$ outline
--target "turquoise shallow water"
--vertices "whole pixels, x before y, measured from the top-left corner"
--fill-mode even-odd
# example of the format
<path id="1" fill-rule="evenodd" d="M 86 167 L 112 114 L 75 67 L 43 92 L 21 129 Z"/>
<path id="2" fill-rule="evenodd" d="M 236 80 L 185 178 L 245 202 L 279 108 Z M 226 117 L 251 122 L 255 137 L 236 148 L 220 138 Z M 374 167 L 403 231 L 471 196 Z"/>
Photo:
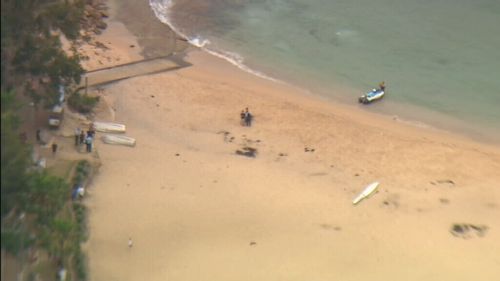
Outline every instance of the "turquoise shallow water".
<path id="1" fill-rule="evenodd" d="M 209 49 L 223 55 L 234 62 L 269 76 L 304 87 L 323 96 L 356 104 L 357 96 L 375 86 L 382 80 L 386 81 L 388 93 L 383 102 L 371 105 L 368 109 L 422 122 L 440 128 L 459 131 L 492 141 L 500 141 L 500 0 L 492 0 L 288 0 L 149 0 L 157 16 L 191 39 L 194 44 L 202 44 Z M 352 89 L 348 91 L 333 91 L 338 85 Z"/>

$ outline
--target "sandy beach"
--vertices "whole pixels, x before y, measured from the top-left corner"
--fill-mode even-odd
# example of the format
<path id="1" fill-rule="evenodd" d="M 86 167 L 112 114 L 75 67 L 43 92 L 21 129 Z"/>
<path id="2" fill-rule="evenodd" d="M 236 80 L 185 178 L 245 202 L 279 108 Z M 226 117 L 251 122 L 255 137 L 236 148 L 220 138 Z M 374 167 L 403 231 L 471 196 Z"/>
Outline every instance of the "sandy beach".
<path id="1" fill-rule="evenodd" d="M 87 244 L 91 280 L 263 280 L 468 280 L 498 280 L 500 276 L 500 146 L 473 141 L 458 135 L 404 124 L 387 116 L 367 112 L 361 107 L 330 103 L 299 89 L 253 76 L 220 59 L 189 47 L 184 58 L 192 67 L 129 79 L 101 87 L 102 103 L 94 120 L 127 124 L 127 135 L 138 140 L 135 147 L 107 145 L 99 141 L 95 146 L 103 164 L 90 189 L 87 204 L 90 209 L 90 238 Z M 127 14 L 122 13 L 118 4 L 111 2 L 112 15 L 101 41 L 108 44 L 106 54 L 115 64 L 150 56 L 162 48 L 180 48 L 175 44 L 168 47 L 154 40 L 146 41 L 133 33 L 144 33 L 145 24 L 135 27 L 133 14 L 144 15 L 148 7 L 146 1 Z M 380 182 L 378 192 L 354 206 L 351 200 L 374 180 Z M 252 127 L 241 126 L 239 114 L 246 106 L 255 117 Z M 88 70 L 98 66 L 104 55 L 89 52 Z M 237 155 L 245 147 L 256 148 L 256 158 Z M 156 34 L 169 33 L 163 30 L 159 26 Z M 133 247 L 128 247 L 128 238 L 133 240 Z M 455 223 L 462 227 L 452 232 Z"/>

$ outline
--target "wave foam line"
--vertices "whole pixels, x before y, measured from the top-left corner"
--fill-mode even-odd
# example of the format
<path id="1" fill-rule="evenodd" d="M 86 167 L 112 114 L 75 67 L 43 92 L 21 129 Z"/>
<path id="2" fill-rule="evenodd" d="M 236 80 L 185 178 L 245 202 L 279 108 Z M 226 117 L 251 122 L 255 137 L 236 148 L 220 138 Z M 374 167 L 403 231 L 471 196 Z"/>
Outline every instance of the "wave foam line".
<path id="1" fill-rule="evenodd" d="M 155 15 L 160 21 L 168 26 L 179 36 L 186 39 L 191 45 L 195 46 L 212 55 L 225 60 L 242 70 L 249 73 L 268 80 L 285 84 L 289 84 L 281 80 L 276 79 L 253 69 L 244 64 L 244 58 L 240 55 L 236 53 L 222 50 L 217 50 L 210 48 L 211 42 L 207 39 L 205 39 L 200 36 L 188 36 L 173 25 L 169 17 L 170 8 L 175 4 L 172 0 L 149 0 L 149 4 Z"/>

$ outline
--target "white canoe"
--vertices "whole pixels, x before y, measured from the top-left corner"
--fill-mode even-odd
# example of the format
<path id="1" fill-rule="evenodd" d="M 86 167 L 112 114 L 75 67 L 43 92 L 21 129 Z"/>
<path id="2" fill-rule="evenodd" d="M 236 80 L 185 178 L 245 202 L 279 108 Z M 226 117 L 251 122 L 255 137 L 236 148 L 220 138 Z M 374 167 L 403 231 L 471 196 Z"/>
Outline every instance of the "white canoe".
<path id="1" fill-rule="evenodd" d="M 377 188 L 379 184 L 379 182 L 374 182 L 369 185 L 353 200 L 353 204 L 357 204 L 358 203 L 362 200 L 367 197 L 374 192 Z"/>
<path id="2" fill-rule="evenodd" d="M 119 135 L 104 135 L 102 138 L 103 142 L 109 144 L 115 144 L 129 146 L 135 146 L 136 142 L 137 141 L 133 138 L 125 136 Z"/>
<path id="3" fill-rule="evenodd" d="M 113 133 L 125 133 L 126 129 L 126 126 L 122 124 L 106 122 L 93 122 L 93 125 L 96 131 L 102 132 Z"/>

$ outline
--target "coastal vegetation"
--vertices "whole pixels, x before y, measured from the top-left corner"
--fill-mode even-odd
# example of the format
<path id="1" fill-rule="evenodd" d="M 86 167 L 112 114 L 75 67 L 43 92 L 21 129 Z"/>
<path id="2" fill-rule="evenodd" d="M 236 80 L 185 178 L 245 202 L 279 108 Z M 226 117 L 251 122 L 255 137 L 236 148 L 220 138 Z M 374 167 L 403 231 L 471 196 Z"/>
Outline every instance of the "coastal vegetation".
<path id="1" fill-rule="evenodd" d="M 78 92 L 75 92 L 70 96 L 68 100 L 68 104 L 74 109 L 81 113 L 89 113 L 95 106 L 98 102 L 100 97 L 96 96 L 90 96 L 86 94 L 82 94 Z"/>
<path id="2" fill-rule="evenodd" d="M 80 57 L 73 46 L 71 52 L 65 52 L 59 39 L 63 36 L 73 42 L 80 38 L 82 25 L 85 20 L 85 8 L 90 0 L 51 0 L 37 1 L 33 0 L 19 1 L 2 0 L 1 19 L 1 221 L 2 225 L 1 236 L 2 254 L 7 253 L 21 264 L 21 279 L 40 277 L 44 280 L 52 280 L 57 271 L 63 268 L 67 271 L 70 280 L 86 280 L 87 276 L 86 272 L 85 257 L 81 250 L 81 244 L 87 239 L 86 216 L 86 207 L 78 200 L 71 200 L 74 186 L 85 184 L 92 172 L 92 164 L 85 160 L 70 163 L 70 173 L 63 177 L 56 176 L 50 169 L 45 170 L 33 165 L 31 157 L 33 148 L 24 138 L 20 137 L 20 128 L 23 123 L 20 112 L 22 102 L 30 101 L 36 106 L 48 107 L 56 103 L 59 98 L 58 86 L 65 87 L 79 83 L 83 70 L 80 64 Z M 72 99 L 89 111 L 97 100 L 75 95 Z"/>
<path id="3" fill-rule="evenodd" d="M 12 92 L 2 92 L 1 167 L 1 193 L 2 231 L 1 235 L 2 249 L 26 263 L 25 257 L 37 251 L 45 254 L 53 267 L 58 266 L 74 273 L 76 278 L 71 280 L 86 280 L 85 258 L 80 248 L 81 243 L 85 242 L 87 238 L 86 217 L 86 208 L 79 200 L 70 200 L 73 186 L 85 185 L 92 171 L 92 164 L 85 160 L 74 163 L 70 173 L 71 177 L 63 178 L 55 176 L 44 170 L 39 170 L 33 167 L 30 162 L 30 156 L 31 147 L 20 139 L 16 131 L 20 122 L 13 109 L 15 104 Z M 26 271 L 34 273 L 35 269 L 26 264 Z"/>
<path id="4" fill-rule="evenodd" d="M 43 102 L 49 105 L 58 99 L 57 91 L 58 85 L 68 85 L 79 82 L 83 70 L 80 64 L 80 58 L 76 52 L 69 56 L 62 48 L 60 38 L 61 34 L 72 41 L 79 37 L 80 21 L 83 15 L 85 1 L 81 0 L 67 1 L 36 1 L 32 0 L 20 1 L 11 1 L 3 0 L 1 12 L 1 81 L 2 89 L 14 89 L 19 93 L 28 94 L 36 104 Z"/>

